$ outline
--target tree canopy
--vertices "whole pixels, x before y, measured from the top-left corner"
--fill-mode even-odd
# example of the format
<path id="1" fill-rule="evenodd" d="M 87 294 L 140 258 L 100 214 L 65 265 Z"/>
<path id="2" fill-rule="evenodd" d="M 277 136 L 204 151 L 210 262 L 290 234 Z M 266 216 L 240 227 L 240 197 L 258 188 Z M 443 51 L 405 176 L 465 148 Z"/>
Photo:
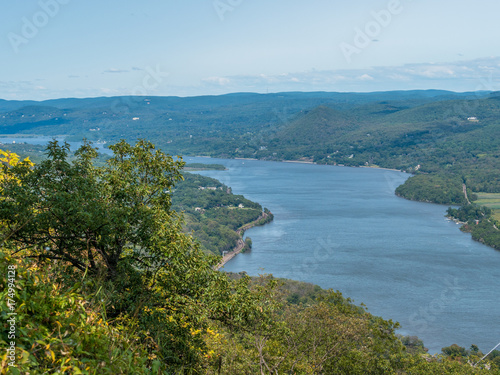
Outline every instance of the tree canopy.
<path id="1" fill-rule="evenodd" d="M 123 141 L 111 147 L 115 154 L 104 167 L 95 167 L 92 162 L 98 153 L 86 142 L 76 153 L 76 159 L 71 163 L 67 161 L 69 145 L 53 141 L 47 146 L 48 158 L 32 168 L 29 163 L 21 163 L 8 167 L 4 165 L 3 174 L 6 178 L 1 193 L 0 217 L 7 225 L 11 245 L 15 246 L 17 252 L 29 251 L 31 256 L 41 259 L 53 259 L 68 262 L 78 270 L 93 273 L 106 272 L 110 278 L 117 274 L 118 263 L 127 261 L 148 270 L 159 268 L 153 261 L 159 254 L 178 245 L 183 239 L 175 229 L 178 225 L 178 217 L 171 210 L 170 190 L 182 176 L 180 172 L 183 163 L 155 150 L 151 142 L 139 141 L 134 147 Z"/>

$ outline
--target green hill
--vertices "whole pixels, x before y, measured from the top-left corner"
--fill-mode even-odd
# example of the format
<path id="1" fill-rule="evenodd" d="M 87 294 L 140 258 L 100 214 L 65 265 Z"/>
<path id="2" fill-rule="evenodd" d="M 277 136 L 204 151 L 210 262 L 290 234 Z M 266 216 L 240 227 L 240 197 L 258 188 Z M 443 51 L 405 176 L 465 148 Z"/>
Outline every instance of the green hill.
<path id="1" fill-rule="evenodd" d="M 79 141 L 83 138 L 95 141 L 113 143 L 121 139 L 133 141 L 139 138 L 153 139 L 163 151 L 172 154 L 252 158 L 267 160 L 307 160 L 323 164 L 355 166 L 375 166 L 397 169 L 424 176 L 409 180 L 399 192 L 403 197 L 447 204 L 463 204 L 462 183 L 472 192 L 500 193 L 500 96 L 498 92 L 456 93 L 436 90 L 359 93 L 298 92 L 267 94 L 240 93 L 218 96 L 205 96 L 185 98 L 173 97 L 123 97 L 51 100 L 43 102 L 0 101 L 0 134 L 13 134 L 64 135 L 69 140 Z M 438 192 L 440 186 L 452 187 L 450 191 Z"/>

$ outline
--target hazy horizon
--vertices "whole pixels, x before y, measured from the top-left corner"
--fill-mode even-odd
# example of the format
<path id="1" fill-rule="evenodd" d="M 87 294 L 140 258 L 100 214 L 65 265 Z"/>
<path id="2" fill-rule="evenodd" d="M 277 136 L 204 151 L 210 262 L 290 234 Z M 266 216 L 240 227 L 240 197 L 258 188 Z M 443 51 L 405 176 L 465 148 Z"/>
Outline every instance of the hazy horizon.
<path id="1" fill-rule="evenodd" d="M 267 93 L 290 92 L 367 92 L 424 89 L 438 89 L 459 92 L 500 90 L 500 56 L 496 51 L 500 26 L 495 17 L 500 12 L 500 4 L 485 0 L 453 2 L 449 0 L 439 2 L 402 0 L 362 0 L 354 4 L 337 1 L 318 0 L 313 2 L 277 0 L 273 2 L 236 0 L 212 0 L 189 2 L 150 0 L 145 3 L 111 0 L 104 3 L 93 0 L 78 2 L 70 0 L 30 0 L 0 5 L 0 52 L 0 97 L 9 100 L 43 100 L 57 98 L 79 98 L 132 95 L 185 97 L 243 92 Z"/>
<path id="2" fill-rule="evenodd" d="M 230 92 L 223 94 L 210 94 L 188 95 L 136 95 L 138 96 L 130 95 L 108 95 L 81 97 L 58 97 L 43 99 L 6 99 L 0 96 L 0 100 L 11 101 L 28 101 L 41 102 L 53 100 L 90 99 L 126 97 L 130 96 L 133 97 L 147 98 L 151 97 L 176 98 L 191 98 L 211 96 L 248 95 L 268 95 L 289 94 L 293 93 L 302 94 L 308 94 L 321 93 L 330 94 L 334 93 L 345 94 L 371 94 L 391 92 L 401 92 L 424 91 L 441 91 L 459 94 L 491 93 L 496 92 L 491 90 L 463 91 L 458 91 L 439 89 L 410 89 L 406 90 L 395 90 L 373 91 L 315 91 L 283 91 L 259 93 L 260 92 Z"/>

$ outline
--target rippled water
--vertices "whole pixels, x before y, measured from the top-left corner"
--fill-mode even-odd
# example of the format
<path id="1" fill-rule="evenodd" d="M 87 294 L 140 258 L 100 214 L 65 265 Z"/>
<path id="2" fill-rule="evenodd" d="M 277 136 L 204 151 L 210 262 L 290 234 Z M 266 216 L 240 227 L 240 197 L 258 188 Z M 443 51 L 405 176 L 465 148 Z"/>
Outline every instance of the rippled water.
<path id="1" fill-rule="evenodd" d="M 500 252 L 471 240 L 470 235 L 459 232 L 459 226 L 445 218 L 445 206 L 408 201 L 394 196 L 394 189 L 410 176 L 396 171 L 240 160 L 185 158 L 189 161 L 225 164 L 229 171 L 205 171 L 200 173 L 220 180 L 233 188 L 234 194 L 240 194 L 269 208 L 276 215 L 273 223 L 246 231 L 253 242 L 253 251 L 236 256 L 223 270 L 235 272 L 245 271 L 252 275 L 263 273 L 315 283 L 325 288 L 337 289 L 358 303 L 365 303 L 371 313 L 401 322 L 400 333 L 420 336 L 431 353 L 439 352 L 442 347 L 456 343 L 467 348 L 476 343 L 484 351 L 491 349 L 500 339 L 498 307 L 500 299 Z"/>

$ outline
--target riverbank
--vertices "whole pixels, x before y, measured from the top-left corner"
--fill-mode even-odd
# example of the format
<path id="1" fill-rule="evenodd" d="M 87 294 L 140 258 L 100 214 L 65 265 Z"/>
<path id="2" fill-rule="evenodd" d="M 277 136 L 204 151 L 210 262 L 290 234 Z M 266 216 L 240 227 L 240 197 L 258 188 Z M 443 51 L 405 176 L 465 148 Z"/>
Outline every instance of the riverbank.
<path id="1" fill-rule="evenodd" d="M 249 229 L 256 226 L 265 225 L 273 220 L 274 216 L 271 212 L 267 212 L 265 211 L 255 220 L 250 223 L 246 224 L 238 229 L 236 232 L 239 236 L 239 238 L 236 247 L 232 251 L 225 254 L 220 262 L 214 269 L 218 270 L 221 268 L 230 260 L 240 253 L 241 253 L 245 246 L 245 242 L 243 239 L 244 232 Z"/>
<path id="2" fill-rule="evenodd" d="M 318 164 L 312 161 L 298 160 L 297 160 L 283 160 L 280 162 L 291 163 L 308 164 Z"/>
<path id="3" fill-rule="evenodd" d="M 386 168 L 378 166 L 372 165 L 374 166 L 360 166 L 360 168 L 364 168 L 375 169 L 381 170 L 394 171 L 398 172 L 409 173 L 407 172 L 402 170 L 396 169 Z"/>
<path id="4" fill-rule="evenodd" d="M 446 186 L 439 187 L 439 183 L 429 184 L 429 186 L 435 190 L 429 191 L 427 185 L 423 186 L 426 189 L 423 196 L 412 197 L 405 194 L 401 194 L 398 190 L 406 184 L 400 185 L 394 192 L 396 196 L 412 201 L 424 203 L 438 204 L 446 207 L 470 203 L 470 197 L 468 193 L 465 184 L 460 183 L 456 190 L 463 196 L 463 203 L 450 203 L 445 201 L 449 198 L 444 196 L 444 201 L 440 201 L 434 197 L 440 197 L 449 190 Z M 350 166 L 343 165 L 323 164 L 316 163 L 310 160 L 269 160 L 246 158 L 235 158 L 229 160 L 243 160 L 280 162 L 290 164 L 324 165 L 331 166 L 340 166 L 354 168 L 364 168 L 394 172 L 404 173 L 411 175 L 409 172 L 393 168 L 387 168 L 376 165 Z M 492 243 L 490 239 L 493 235 L 489 234 L 485 236 L 481 234 L 473 236 L 473 239 L 494 249 L 498 249 L 498 245 Z M 426 174 L 419 174 L 416 178 L 414 174 L 411 178 L 411 182 L 424 176 L 430 176 Z"/>

